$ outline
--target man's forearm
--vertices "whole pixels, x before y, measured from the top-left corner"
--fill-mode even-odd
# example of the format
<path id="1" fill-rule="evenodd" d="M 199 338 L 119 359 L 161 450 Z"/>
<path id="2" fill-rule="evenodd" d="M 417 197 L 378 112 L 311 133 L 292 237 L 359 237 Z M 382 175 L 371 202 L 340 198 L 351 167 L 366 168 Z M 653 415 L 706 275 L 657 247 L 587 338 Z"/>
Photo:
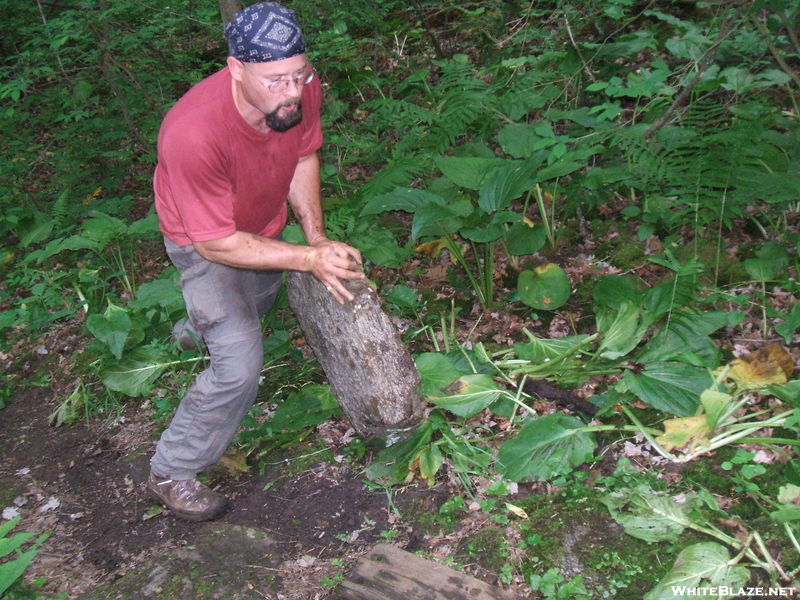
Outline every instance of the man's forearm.
<path id="1" fill-rule="evenodd" d="M 294 213 L 302 229 L 307 242 L 311 245 L 318 241 L 327 239 L 325 228 L 320 196 L 320 164 L 316 153 L 300 159 L 292 181 L 288 198 Z"/>
<path id="2" fill-rule="evenodd" d="M 309 248 L 244 232 L 237 232 L 225 238 L 204 242 L 195 242 L 194 247 L 201 256 L 207 260 L 235 267 L 256 270 L 288 270 L 309 271 L 308 258 Z"/>

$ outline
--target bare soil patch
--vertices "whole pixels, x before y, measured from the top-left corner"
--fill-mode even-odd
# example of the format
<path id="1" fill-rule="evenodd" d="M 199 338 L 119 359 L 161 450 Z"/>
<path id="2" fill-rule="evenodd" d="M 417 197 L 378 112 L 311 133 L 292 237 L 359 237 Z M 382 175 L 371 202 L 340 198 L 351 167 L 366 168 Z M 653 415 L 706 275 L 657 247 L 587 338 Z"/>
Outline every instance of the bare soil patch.
<path id="1" fill-rule="evenodd" d="M 149 558 L 191 541 L 199 526 L 177 519 L 166 512 L 148 517 L 153 504 L 142 494 L 142 484 L 149 470 L 149 457 L 155 442 L 149 414 L 132 405 L 115 422 L 83 424 L 55 428 L 48 425 L 48 416 L 54 409 L 52 394 L 42 388 L 19 394 L 3 411 L 0 427 L 0 443 L 4 458 L 0 467 L 3 507 L 15 507 L 23 517 L 16 531 L 52 532 L 25 577 L 46 577 L 45 593 L 66 593 L 68 599 L 79 598 L 101 584 L 113 582 Z M 294 591 L 285 598 L 323 598 L 333 587 L 320 584 L 335 557 L 347 562 L 377 540 L 380 532 L 390 527 L 386 496 L 367 487 L 349 466 L 332 464 L 324 460 L 305 460 L 301 471 L 295 472 L 297 460 L 289 458 L 271 466 L 263 475 L 212 477 L 215 487 L 231 499 L 231 507 L 219 520 L 224 523 L 253 527 L 267 531 L 279 546 L 284 565 L 283 577 Z"/>

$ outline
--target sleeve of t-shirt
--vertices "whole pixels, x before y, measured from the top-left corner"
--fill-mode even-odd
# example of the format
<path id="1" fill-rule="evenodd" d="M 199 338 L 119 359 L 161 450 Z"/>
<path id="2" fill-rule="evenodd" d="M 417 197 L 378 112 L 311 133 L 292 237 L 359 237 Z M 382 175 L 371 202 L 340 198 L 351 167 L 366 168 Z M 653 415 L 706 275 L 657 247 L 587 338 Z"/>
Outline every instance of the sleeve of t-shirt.
<path id="1" fill-rule="evenodd" d="M 220 146 L 226 141 L 212 138 L 207 127 L 195 126 L 189 118 L 173 125 L 180 130 L 180 135 L 166 135 L 161 141 L 161 151 L 164 159 L 162 163 L 168 165 L 169 192 L 175 202 L 185 234 L 193 242 L 201 242 L 224 238 L 235 233 L 234 212 L 234 194 L 229 176 L 230 166 Z"/>

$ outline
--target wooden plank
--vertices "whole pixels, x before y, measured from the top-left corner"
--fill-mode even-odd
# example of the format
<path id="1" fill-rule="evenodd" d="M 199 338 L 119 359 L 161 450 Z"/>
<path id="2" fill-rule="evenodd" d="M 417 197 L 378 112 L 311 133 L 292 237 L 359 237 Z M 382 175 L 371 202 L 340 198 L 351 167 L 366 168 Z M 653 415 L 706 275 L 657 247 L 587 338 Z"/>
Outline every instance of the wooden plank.
<path id="1" fill-rule="evenodd" d="M 377 546 L 359 560 L 350 576 L 338 587 L 339 598 L 343 600 L 519 600 L 518 596 L 464 574 L 444 565 L 429 561 L 390 545 L 382 544 Z"/>

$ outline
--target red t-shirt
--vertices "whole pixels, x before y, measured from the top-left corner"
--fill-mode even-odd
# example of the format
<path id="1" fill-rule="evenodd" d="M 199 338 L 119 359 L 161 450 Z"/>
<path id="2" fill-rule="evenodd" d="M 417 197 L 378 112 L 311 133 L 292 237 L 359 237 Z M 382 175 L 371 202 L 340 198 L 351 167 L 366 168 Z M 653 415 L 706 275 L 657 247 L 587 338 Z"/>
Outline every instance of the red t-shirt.
<path id="1" fill-rule="evenodd" d="M 320 121 L 321 87 L 317 77 L 303 88 L 302 103 L 303 121 L 285 133 L 257 131 L 246 122 L 234 104 L 230 73 L 227 67 L 192 87 L 171 109 L 162 123 L 158 139 L 158 162 L 154 177 L 155 202 L 162 234 L 179 245 L 225 238 L 239 230 L 273 238 L 283 230 L 287 217 L 287 196 L 299 158 L 312 154 L 323 145 Z"/>

